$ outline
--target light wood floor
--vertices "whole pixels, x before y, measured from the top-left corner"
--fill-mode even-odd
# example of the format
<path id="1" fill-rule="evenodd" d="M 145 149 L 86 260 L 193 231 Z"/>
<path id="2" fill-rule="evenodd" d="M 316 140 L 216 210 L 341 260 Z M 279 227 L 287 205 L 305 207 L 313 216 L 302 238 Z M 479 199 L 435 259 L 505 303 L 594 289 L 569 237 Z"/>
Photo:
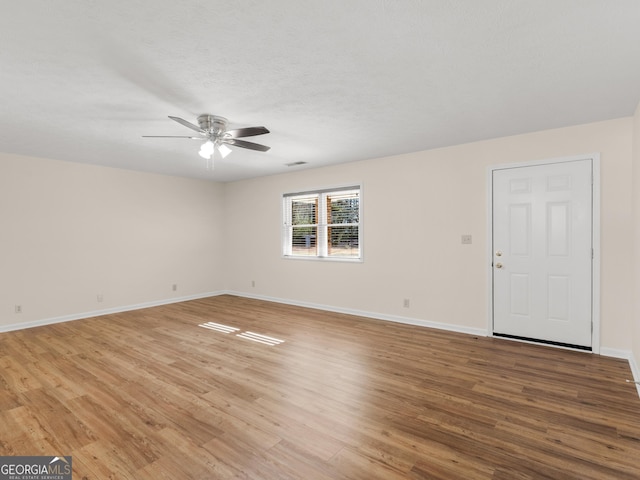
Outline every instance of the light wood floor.
<path id="1" fill-rule="evenodd" d="M 0 455 L 73 455 L 74 479 L 303 479 L 307 480 L 484 479 L 522 480 L 527 479 L 640 479 L 640 403 L 635 388 L 624 380 L 632 377 L 626 361 L 504 340 L 470 336 L 228 296 L 219 297 L 0 334 Z M 204 322 L 216 322 L 285 340 L 281 345 L 270 346 L 197 326 Z"/>

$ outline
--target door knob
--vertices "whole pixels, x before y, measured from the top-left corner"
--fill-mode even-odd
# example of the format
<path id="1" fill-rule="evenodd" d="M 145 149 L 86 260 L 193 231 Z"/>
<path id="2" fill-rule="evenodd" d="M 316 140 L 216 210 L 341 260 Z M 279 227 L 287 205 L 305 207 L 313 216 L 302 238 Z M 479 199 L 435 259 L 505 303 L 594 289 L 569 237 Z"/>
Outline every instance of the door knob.
<path id="1" fill-rule="evenodd" d="M 503 268 L 503 264 L 499 262 L 495 264 L 495 266 L 497 269 L 501 269 Z"/>

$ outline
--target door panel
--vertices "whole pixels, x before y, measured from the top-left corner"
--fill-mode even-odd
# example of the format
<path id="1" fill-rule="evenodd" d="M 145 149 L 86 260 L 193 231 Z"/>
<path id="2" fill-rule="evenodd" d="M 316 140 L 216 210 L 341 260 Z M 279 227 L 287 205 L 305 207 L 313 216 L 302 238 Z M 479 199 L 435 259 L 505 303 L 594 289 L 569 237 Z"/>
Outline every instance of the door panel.
<path id="1" fill-rule="evenodd" d="M 493 170 L 493 313 L 493 330 L 495 334 L 502 334 L 587 347 L 591 346 L 592 296 L 592 160 L 581 160 L 569 162 Z"/>
<path id="2" fill-rule="evenodd" d="M 567 202 L 549 203 L 547 206 L 547 234 L 548 252 L 549 256 L 561 256 L 566 257 L 569 253 L 570 246 L 569 242 L 571 227 L 570 204 Z"/>
<path id="3" fill-rule="evenodd" d="M 521 273 L 513 273 L 509 275 L 511 279 L 510 286 L 510 290 L 511 316 L 530 317 L 531 313 L 530 308 L 530 288 L 529 275 Z"/>
<path id="4" fill-rule="evenodd" d="M 531 204 L 516 204 L 509 206 L 510 210 L 509 235 L 509 250 L 512 256 L 516 256 L 525 257 L 529 256 L 531 240 Z"/>
<path id="5" fill-rule="evenodd" d="M 548 287 L 547 292 L 548 318 L 552 320 L 570 321 L 569 308 L 571 300 L 570 295 L 571 290 L 570 285 L 570 280 L 568 276 L 550 275 L 547 282 Z"/>

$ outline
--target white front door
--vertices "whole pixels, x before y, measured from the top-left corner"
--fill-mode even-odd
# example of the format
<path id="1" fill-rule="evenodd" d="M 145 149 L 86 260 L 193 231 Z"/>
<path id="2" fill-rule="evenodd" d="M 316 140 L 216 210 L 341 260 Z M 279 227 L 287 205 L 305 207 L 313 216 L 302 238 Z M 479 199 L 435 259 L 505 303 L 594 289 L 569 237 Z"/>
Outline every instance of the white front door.
<path id="1" fill-rule="evenodd" d="M 592 233 L 593 224 L 592 159 L 500 169 L 492 171 L 493 333 L 529 339 L 590 348 L 592 344 L 592 262 L 593 256 Z"/>

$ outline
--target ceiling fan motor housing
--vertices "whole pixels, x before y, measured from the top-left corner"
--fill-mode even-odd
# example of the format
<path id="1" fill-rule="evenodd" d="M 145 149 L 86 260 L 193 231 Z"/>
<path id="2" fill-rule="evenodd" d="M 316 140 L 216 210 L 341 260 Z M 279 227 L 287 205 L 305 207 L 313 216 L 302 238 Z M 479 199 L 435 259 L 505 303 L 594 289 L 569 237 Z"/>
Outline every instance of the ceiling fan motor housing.
<path id="1" fill-rule="evenodd" d="M 207 133 L 217 135 L 223 132 L 227 129 L 228 120 L 223 117 L 207 114 L 203 114 L 197 117 L 200 128 L 206 131 Z"/>

